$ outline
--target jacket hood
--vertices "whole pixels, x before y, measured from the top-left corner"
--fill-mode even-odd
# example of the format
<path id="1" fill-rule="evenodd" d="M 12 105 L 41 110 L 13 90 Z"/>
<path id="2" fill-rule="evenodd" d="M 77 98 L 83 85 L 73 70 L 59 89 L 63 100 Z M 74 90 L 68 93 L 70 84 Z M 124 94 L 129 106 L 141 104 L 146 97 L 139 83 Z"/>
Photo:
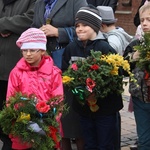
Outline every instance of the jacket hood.
<path id="1" fill-rule="evenodd" d="M 106 39 L 101 31 L 99 31 L 96 38 L 94 39 Z"/>
<path id="2" fill-rule="evenodd" d="M 21 58 L 17 64 L 16 67 L 21 70 L 23 71 L 27 71 L 38 70 L 38 71 L 43 73 L 46 74 L 51 74 L 53 66 L 54 67 L 58 70 L 59 73 L 61 70 L 54 66 L 54 62 L 53 61 L 51 57 L 49 56 L 43 56 L 42 60 L 40 61 L 42 61 L 41 65 L 40 63 L 38 67 L 36 67 L 30 66 L 25 60 L 24 58 Z"/>
<path id="3" fill-rule="evenodd" d="M 126 32 L 125 32 L 123 28 L 116 28 L 116 32 L 117 30 L 119 34 L 123 35 L 126 40 L 126 41 L 131 42 L 131 41 L 133 38 L 134 37 L 130 35 Z M 114 30 L 114 32 L 115 32 L 115 31 Z"/>
<path id="4" fill-rule="evenodd" d="M 125 49 L 130 42 L 131 42 L 133 38 L 134 37 L 128 34 L 128 33 L 123 30 L 125 29 L 118 27 L 120 28 L 117 28 L 107 33 L 104 33 L 104 37 L 107 38 L 111 35 L 114 35 L 118 37 L 122 43 L 123 50 L 125 50 Z"/>

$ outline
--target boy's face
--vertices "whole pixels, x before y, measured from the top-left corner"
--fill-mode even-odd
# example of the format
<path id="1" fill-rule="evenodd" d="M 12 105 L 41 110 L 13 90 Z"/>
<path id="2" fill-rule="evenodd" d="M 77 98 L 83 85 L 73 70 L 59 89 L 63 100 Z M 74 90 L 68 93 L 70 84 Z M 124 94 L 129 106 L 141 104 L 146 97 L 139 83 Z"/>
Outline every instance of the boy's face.
<path id="1" fill-rule="evenodd" d="M 23 55 L 24 58 L 27 62 L 28 63 L 32 66 L 38 66 L 41 60 L 41 58 L 45 53 L 45 51 L 44 50 L 36 49 L 22 49 L 21 51 Z"/>
<path id="2" fill-rule="evenodd" d="M 140 17 L 141 25 L 143 32 L 150 32 L 150 11 L 148 10 L 144 10 L 146 11 L 140 12 Z"/>
<path id="3" fill-rule="evenodd" d="M 95 31 L 89 26 L 85 24 L 81 23 L 78 23 L 76 26 L 76 33 L 78 37 L 81 41 L 94 40 L 97 35 Z"/>

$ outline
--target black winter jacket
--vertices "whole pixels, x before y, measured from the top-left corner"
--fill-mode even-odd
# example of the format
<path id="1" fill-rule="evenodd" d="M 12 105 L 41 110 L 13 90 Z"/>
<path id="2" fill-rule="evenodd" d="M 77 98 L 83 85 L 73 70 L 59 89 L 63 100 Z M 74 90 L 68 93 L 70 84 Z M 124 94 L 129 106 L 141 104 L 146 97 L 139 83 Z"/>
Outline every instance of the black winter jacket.
<path id="1" fill-rule="evenodd" d="M 85 47 L 81 41 L 78 41 L 76 38 L 76 40 L 68 45 L 65 50 L 63 58 L 63 70 L 65 70 L 68 68 L 69 64 L 69 63 L 73 63 L 75 60 L 76 62 L 75 58 L 77 59 L 80 57 L 85 58 L 90 55 L 90 51 L 92 50 L 96 51 L 100 51 L 104 54 L 113 53 L 115 53 L 115 51 L 106 41 L 99 39 L 92 41 L 88 41 Z M 97 103 L 99 106 L 99 110 L 96 112 L 91 112 L 88 105 L 83 105 L 85 106 L 80 105 L 77 100 L 76 101 L 74 97 L 73 103 L 73 107 L 75 111 L 81 115 L 85 116 L 102 115 L 110 115 L 118 111 L 123 108 L 122 96 L 115 93 L 112 94 L 103 99 L 98 98 Z"/>

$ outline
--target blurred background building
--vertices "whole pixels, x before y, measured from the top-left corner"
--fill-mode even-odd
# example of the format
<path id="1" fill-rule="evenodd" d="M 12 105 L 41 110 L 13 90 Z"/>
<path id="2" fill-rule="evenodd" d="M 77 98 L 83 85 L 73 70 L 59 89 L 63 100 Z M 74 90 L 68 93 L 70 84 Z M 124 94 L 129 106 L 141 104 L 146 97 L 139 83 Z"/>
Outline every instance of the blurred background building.
<path id="1" fill-rule="evenodd" d="M 136 13 L 141 2 L 141 0 L 118 0 L 118 3 L 117 8 L 115 13 L 115 17 L 118 19 L 117 24 L 117 26 L 119 26 L 123 28 L 124 28 L 125 31 L 132 35 L 134 35 L 136 30 L 136 28 L 133 22 L 134 17 Z"/>

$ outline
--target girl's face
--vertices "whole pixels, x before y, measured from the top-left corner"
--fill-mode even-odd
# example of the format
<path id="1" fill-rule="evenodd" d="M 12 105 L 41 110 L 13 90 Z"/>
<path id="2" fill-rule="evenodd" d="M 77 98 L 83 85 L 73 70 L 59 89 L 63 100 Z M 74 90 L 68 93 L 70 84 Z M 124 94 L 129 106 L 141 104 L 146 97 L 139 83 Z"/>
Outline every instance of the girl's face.
<path id="1" fill-rule="evenodd" d="M 45 53 L 45 51 L 44 50 L 36 49 L 22 49 L 21 51 L 25 60 L 32 66 L 38 66 L 41 60 L 41 58 Z"/>
<path id="2" fill-rule="evenodd" d="M 78 23 L 76 26 L 76 33 L 78 37 L 81 41 L 94 40 L 97 35 L 95 31 L 89 26 L 85 24 L 81 23 Z"/>
<path id="3" fill-rule="evenodd" d="M 148 10 L 144 10 L 146 11 L 140 12 L 140 17 L 141 25 L 143 32 L 150 32 L 150 11 Z"/>

